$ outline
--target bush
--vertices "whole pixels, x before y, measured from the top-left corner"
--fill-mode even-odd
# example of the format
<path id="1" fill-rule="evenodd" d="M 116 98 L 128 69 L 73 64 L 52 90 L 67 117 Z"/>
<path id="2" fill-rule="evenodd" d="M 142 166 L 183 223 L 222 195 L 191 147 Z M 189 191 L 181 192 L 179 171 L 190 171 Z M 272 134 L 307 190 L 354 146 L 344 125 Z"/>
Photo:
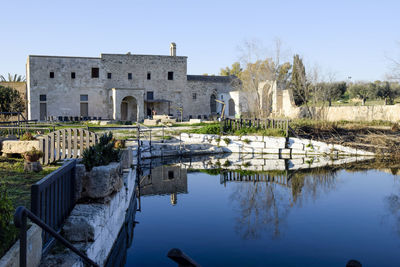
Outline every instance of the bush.
<path id="1" fill-rule="evenodd" d="M 220 124 L 212 124 L 208 125 L 198 129 L 191 130 L 190 133 L 205 134 L 220 134 Z"/>
<path id="2" fill-rule="evenodd" d="M 112 137 L 112 133 L 110 132 L 107 134 L 103 134 L 100 138 L 99 143 L 84 150 L 83 155 L 82 163 L 84 164 L 87 171 L 90 171 L 93 167 L 97 166 L 108 165 L 109 163 L 119 161 L 120 157 L 119 149 L 115 149 L 115 142 Z"/>
<path id="3" fill-rule="evenodd" d="M 43 158 L 43 152 L 39 150 L 38 150 L 34 147 L 33 146 L 32 150 L 28 151 L 29 152 L 24 153 L 24 157 L 27 161 L 31 162 L 35 162 L 39 160 L 42 156 Z"/>
<path id="4" fill-rule="evenodd" d="M 19 139 L 22 141 L 28 141 L 35 140 L 35 139 L 31 133 L 29 132 L 25 132 L 21 138 Z"/>

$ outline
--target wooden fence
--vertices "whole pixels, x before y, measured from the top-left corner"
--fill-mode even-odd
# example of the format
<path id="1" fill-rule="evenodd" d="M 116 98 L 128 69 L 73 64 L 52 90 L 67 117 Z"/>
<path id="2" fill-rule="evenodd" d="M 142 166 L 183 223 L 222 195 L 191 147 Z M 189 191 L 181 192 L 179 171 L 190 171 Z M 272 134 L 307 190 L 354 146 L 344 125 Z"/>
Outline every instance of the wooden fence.
<path id="1" fill-rule="evenodd" d="M 49 134 L 39 139 L 39 143 L 40 149 L 44 154 L 41 160 L 41 164 L 48 164 L 54 162 L 58 160 L 70 158 L 78 158 L 82 157 L 84 149 L 89 147 L 98 143 L 99 137 L 98 135 L 94 133 L 87 130 L 81 129 L 70 129 L 64 129 L 52 132 Z"/>
<path id="2" fill-rule="evenodd" d="M 286 132 L 286 136 L 288 136 L 289 127 L 290 120 L 284 119 L 229 119 L 229 118 L 222 121 L 221 124 L 223 131 L 227 131 L 229 130 L 234 131 L 239 130 L 243 128 L 248 128 L 269 129 L 281 129 Z"/>

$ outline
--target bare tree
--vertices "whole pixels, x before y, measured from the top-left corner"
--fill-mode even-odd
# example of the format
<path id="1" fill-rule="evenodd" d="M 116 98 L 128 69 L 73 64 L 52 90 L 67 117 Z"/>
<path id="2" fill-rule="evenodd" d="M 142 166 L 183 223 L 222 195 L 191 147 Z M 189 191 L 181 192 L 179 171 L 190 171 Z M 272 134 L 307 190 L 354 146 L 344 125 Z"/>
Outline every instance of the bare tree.
<path id="1" fill-rule="evenodd" d="M 265 117 L 269 115 L 272 107 L 272 88 L 277 84 L 285 86 L 289 78 L 289 71 L 291 67 L 290 63 L 281 64 L 281 41 L 276 38 L 272 57 L 265 56 L 266 50 L 259 41 L 255 40 L 250 41 L 246 41 L 239 47 L 240 57 L 240 64 L 243 68 L 239 75 L 239 79 L 241 80 L 240 89 L 247 105 L 248 116 L 255 117 Z"/>
<path id="2" fill-rule="evenodd" d="M 388 79 L 393 80 L 400 81 L 400 54 L 398 54 L 397 57 L 389 56 L 385 57 L 388 59 L 390 66 L 390 72 L 387 76 Z M 400 42 L 396 42 L 398 43 L 399 50 L 400 48 Z"/>

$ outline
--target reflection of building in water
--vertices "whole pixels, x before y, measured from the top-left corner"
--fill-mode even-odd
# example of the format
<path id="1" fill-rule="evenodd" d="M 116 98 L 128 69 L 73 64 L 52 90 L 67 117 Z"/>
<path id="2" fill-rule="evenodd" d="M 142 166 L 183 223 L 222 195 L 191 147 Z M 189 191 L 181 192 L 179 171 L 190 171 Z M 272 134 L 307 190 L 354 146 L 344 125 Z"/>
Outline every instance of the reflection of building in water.
<path id="1" fill-rule="evenodd" d="M 187 169 L 181 169 L 180 166 L 160 166 L 151 170 L 150 174 L 142 177 L 140 183 L 140 196 L 165 195 L 171 195 L 170 201 L 172 205 L 177 205 L 177 193 L 188 193 L 187 184 Z"/>

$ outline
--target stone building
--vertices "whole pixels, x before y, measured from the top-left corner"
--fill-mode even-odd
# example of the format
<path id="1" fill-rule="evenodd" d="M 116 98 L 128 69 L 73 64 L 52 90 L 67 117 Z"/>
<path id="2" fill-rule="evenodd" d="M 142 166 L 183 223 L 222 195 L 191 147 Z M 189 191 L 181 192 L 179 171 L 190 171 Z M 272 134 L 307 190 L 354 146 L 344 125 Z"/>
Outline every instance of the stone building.
<path id="1" fill-rule="evenodd" d="M 101 54 L 100 58 L 87 57 L 40 56 L 30 55 L 27 61 L 27 83 L 28 115 L 29 119 L 47 120 L 50 116 L 57 117 L 61 116 L 82 117 L 100 117 L 104 119 L 140 121 L 154 113 L 170 115 L 180 118 L 182 113 L 183 119 L 196 118 L 207 118 L 221 112 L 222 107 L 215 99 L 223 100 L 226 105 L 225 115 L 232 117 L 240 115 L 240 98 L 232 83 L 237 78 L 229 76 L 215 76 L 187 75 L 187 56 L 176 56 L 176 45 L 171 43 L 169 56 L 154 55 L 116 54 Z"/>

